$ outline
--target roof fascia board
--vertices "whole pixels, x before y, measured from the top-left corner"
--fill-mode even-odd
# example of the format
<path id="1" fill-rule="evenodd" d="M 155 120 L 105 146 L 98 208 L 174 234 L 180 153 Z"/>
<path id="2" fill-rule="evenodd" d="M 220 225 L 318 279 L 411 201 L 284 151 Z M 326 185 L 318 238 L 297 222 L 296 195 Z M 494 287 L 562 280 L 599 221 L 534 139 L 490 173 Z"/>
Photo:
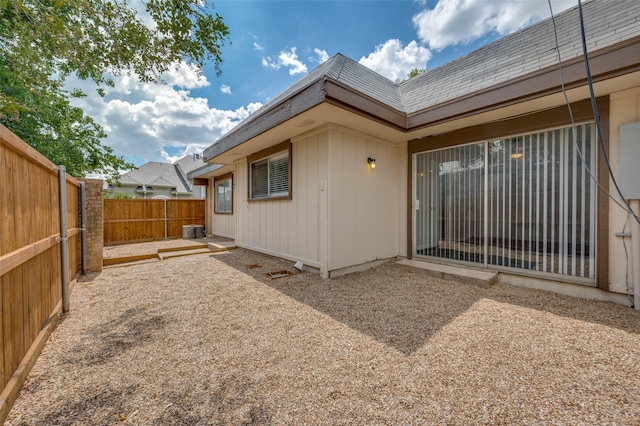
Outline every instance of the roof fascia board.
<path id="1" fill-rule="evenodd" d="M 515 136 L 552 128 L 562 127 L 571 122 L 569 112 L 566 104 L 556 107 L 513 118 L 507 121 L 502 121 L 491 122 L 464 128 L 452 132 L 415 139 L 408 142 L 408 150 L 410 154 L 462 144 Z M 593 120 L 593 112 L 590 99 L 585 99 L 571 104 L 571 108 L 575 122 L 580 123 Z M 607 96 L 597 97 L 598 109 L 602 108 L 609 101 Z"/>
<path id="2" fill-rule="evenodd" d="M 202 167 L 199 168 L 192 171 L 187 174 L 187 179 L 195 179 L 206 174 L 213 172 L 225 166 L 221 164 L 207 164 L 206 166 Z"/>
<path id="3" fill-rule="evenodd" d="M 408 132 L 507 106 L 559 92 L 561 89 L 558 66 L 554 65 L 535 72 L 485 89 L 481 91 L 440 104 L 429 109 L 408 115 Z M 640 36 L 597 51 L 589 55 L 589 62 L 593 81 L 595 82 L 640 70 L 640 64 L 637 59 L 640 55 Z M 563 68 L 565 87 L 569 89 L 586 84 L 584 61 L 581 57 L 565 61 Z"/>
<path id="4" fill-rule="evenodd" d="M 405 112 L 397 110 L 385 104 L 359 92 L 350 87 L 330 78 L 326 78 L 326 92 L 327 102 L 363 116 L 373 119 L 377 121 L 391 126 L 399 130 L 406 131 L 407 127 L 407 116 Z"/>
<path id="5" fill-rule="evenodd" d="M 323 102 L 326 94 L 324 76 L 313 82 L 282 102 L 273 106 L 261 113 L 259 117 L 254 118 L 250 123 L 242 123 L 238 125 L 237 130 L 224 136 L 204 151 L 204 162 L 208 161 L 229 150 L 279 125 L 301 113 Z"/>
<path id="6" fill-rule="evenodd" d="M 281 102 L 270 107 L 247 122 L 240 123 L 233 131 L 224 136 L 204 151 L 204 161 L 207 162 L 255 137 L 324 102 L 358 114 L 404 132 L 411 132 L 435 125 L 463 118 L 556 93 L 561 90 L 558 65 L 553 65 L 525 75 L 411 114 L 407 114 L 359 92 L 353 88 L 324 75 L 311 82 Z M 607 79 L 640 70 L 640 64 L 637 59 L 640 55 L 640 37 L 635 37 L 593 52 L 589 54 L 590 65 L 594 82 Z M 584 85 L 586 81 L 583 59 L 579 57 L 563 62 L 563 71 L 566 89 Z M 194 178 L 204 173 L 190 174 L 188 178 Z"/>

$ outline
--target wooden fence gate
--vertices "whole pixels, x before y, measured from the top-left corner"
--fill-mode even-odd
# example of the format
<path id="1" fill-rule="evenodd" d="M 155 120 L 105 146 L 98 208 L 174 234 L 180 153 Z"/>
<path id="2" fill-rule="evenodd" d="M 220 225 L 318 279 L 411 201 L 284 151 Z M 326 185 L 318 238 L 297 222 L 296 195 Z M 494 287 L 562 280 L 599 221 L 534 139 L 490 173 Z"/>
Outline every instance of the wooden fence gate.
<path id="1" fill-rule="evenodd" d="M 66 174 L 60 176 L 56 166 L 6 128 L 0 124 L 0 347 L 0 381 L 3 390 L 0 396 L 0 423 L 3 423 L 28 373 L 57 322 L 58 314 L 62 309 L 64 291 L 68 302 L 69 280 L 73 280 L 81 270 L 79 204 L 78 189 L 81 183 Z M 66 210 L 66 227 L 61 230 L 60 212 Z M 60 192 L 66 192 L 66 200 L 60 204 Z M 67 265 L 68 271 L 63 271 L 63 265 Z"/>

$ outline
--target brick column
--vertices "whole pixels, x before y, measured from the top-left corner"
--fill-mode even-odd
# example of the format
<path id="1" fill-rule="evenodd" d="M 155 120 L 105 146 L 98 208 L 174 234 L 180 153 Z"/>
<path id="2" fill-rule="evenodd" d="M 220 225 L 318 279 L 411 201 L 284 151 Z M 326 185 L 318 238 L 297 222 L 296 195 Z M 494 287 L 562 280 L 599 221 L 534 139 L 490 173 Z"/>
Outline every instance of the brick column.
<path id="1" fill-rule="evenodd" d="M 103 181 L 98 179 L 82 179 L 85 183 L 86 221 L 87 235 L 86 233 L 87 247 L 87 252 L 86 267 L 87 273 L 102 271 L 103 265 L 103 247 L 104 243 L 103 212 Z"/>

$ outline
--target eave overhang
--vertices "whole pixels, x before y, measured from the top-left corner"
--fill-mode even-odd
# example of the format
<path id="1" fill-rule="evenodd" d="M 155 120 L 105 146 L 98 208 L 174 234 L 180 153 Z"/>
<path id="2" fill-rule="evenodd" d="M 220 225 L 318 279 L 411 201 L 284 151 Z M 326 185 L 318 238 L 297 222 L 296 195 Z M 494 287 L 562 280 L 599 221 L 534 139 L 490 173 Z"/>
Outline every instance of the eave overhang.
<path id="1" fill-rule="evenodd" d="M 214 172 L 225 166 L 222 164 L 207 164 L 192 171 L 187 174 L 187 179 L 192 180 L 204 177 L 206 175 Z"/>
<path id="2" fill-rule="evenodd" d="M 240 124 L 233 130 L 204 151 L 204 161 L 207 162 L 249 140 L 325 102 L 385 124 L 403 132 L 406 128 L 406 114 L 390 107 L 383 103 L 356 91 L 348 86 L 328 77 L 324 76 L 306 86 L 289 98 L 262 111 L 248 121 Z"/>
<path id="3" fill-rule="evenodd" d="M 240 124 L 204 151 L 203 156 L 204 161 L 207 162 L 227 151 L 265 132 L 274 127 L 279 125 L 301 113 L 325 101 L 324 78 L 320 78 L 312 82 L 297 92 L 287 99 L 255 113 L 245 121 Z"/>
<path id="4" fill-rule="evenodd" d="M 562 90 L 559 65 L 554 65 L 490 87 L 408 115 L 406 131 L 411 132 L 427 127 L 497 109 L 558 93 Z M 598 82 L 640 70 L 640 37 L 636 37 L 615 45 L 595 51 L 589 54 L 589 64 L 593 83 Z M 566 61 L 562 64 L 562 73 L 567 90 L 586 85 L 587 80 L 584 60 L 581 57 Z"/>
<path id="5" fill-rule="evenodd" d="M 251 140 L 322 104 L 345 110 L 388 127 L 407 140 L 419 138 L 429 134 L 429 128 L 491 111 L 504 110 L 504 116 L 508 117 L 510 106 L 561 93 L 559 65 L 553 65 L 476 92 L 447 101 L 419 111 L 409 113 L 395 109 L 384 103 L 360 92 L 346 84 L 324 75 L 310 82 L 282 101 L 257 112 L 204 151 L 204 162 L 217 161 L 218 157 Z M 640 37 L 636 37 L 589 53 L 589 63 L 594 84 L 599 82 L 640 71 Z M 563 62 L 563 73 L 565 88 L 569 90 L 585 86 L 587 82 L 584 61 L 580 57 Z M 231 164 L 228 154 L 223 162 Z M 326 123 L 315 120 L 317 126 Z M 274 145 L 282 140 L 273 140 Z"/>

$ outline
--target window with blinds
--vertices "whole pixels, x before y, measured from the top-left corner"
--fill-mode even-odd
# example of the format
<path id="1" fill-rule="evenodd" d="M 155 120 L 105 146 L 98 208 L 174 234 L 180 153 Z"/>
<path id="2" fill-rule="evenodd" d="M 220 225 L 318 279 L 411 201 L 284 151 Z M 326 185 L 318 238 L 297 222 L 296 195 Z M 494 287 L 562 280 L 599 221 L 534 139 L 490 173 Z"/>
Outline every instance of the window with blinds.
<path id="1" fill-rule="evenodd" d="M 276 198 L 289 197 L 290 169 L 290 163 L 289 152 L 288 150 L 257 161 L 250 164 L 250 175 L 251 199 Z"/>
<path id="2" fill-rule="evenodd" d="M 596 160 L 594 125 L 590 123 L 571 128 L 559 129 L 416 154 L 416 201 L 415 228 L 416 254 L 500 267 L 523 269 L 593 279 L 595 272 L 596 186 L 588 172 L 595 172 Z"/>

